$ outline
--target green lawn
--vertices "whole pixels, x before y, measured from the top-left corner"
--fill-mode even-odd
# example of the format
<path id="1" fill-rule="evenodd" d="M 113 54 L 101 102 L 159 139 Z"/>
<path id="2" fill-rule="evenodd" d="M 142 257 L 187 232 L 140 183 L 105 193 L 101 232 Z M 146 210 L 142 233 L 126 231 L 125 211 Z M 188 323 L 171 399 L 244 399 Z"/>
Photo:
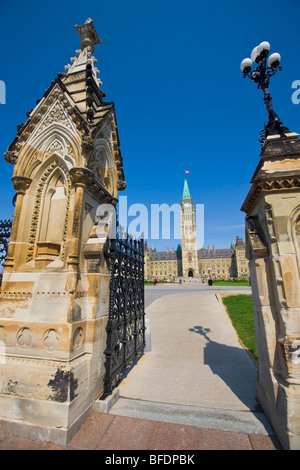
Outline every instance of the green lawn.
<path id="1" fill-rule="evenodd" d="M 248 280 L 237 280 L 229 281 L 231 280 L 226 281 L 220 280 L 213 280 L 213 285 L 218 286 L 248 286 L 250 285 Z"/>
<path id="2" fill-rule="evenodd" d="M 239 294 L 239 295 L 222 296 L 222 301 L 225 307 L 240 340 L 243 345 L 248 351 L 254 362 L 258 359 L 253 314 L 252 295 Z"/>

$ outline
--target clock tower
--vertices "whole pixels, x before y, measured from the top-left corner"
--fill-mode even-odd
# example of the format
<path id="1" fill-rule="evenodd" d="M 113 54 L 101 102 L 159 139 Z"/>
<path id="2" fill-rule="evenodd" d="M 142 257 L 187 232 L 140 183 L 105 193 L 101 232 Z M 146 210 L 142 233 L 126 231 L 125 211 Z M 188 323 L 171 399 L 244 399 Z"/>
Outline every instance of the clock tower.
<path id="1" fill-rule="evenodd" d="M 185 178 L 184 183 L 183 194 L 181 202 L 181 222 L 182 244 L 182 274 L 184 278 L 189 277 L 199 277 L 198 259 L 195 215 L 194 204 L 189 191 L 187 180 Z"/>

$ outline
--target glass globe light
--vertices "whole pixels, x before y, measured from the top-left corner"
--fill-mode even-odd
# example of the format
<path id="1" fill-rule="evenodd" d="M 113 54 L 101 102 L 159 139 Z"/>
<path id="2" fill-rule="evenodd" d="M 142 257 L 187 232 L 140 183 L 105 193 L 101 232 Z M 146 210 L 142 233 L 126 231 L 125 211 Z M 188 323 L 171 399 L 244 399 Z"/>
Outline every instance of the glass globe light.
<path id="1" fill-rule="evenodd" d="M 256 60 L 259 55 L 258 50 L 258 46 L 257 46 L 252 50 L 251 55 L 251 60 L 254 62 L 256 62 Z"/>
<path id="2" fill-rule="evenodd" d="M 258 53 L 259 55 L 263 52 L 267 53 L 266 54 L 267 56 L 267 54 L 270 49 L 270 43 L 266 41 L 262 42 L 257 46 Z"/>
<path id="3" fill-rule="evenodd" d="M 249 58 L 244 58 L 240 65 L 240 68 L 243 73 L 248 73 L 251 69 L 253 61 Z"/>
<path id="4" fill-rule="evenodd" d="M 275 53 L 271 54 L 268 60 L 268 65 L 273 68 L 275 68 L 279 66 L 281 59 L 281 57 L 279 53 Z"/>

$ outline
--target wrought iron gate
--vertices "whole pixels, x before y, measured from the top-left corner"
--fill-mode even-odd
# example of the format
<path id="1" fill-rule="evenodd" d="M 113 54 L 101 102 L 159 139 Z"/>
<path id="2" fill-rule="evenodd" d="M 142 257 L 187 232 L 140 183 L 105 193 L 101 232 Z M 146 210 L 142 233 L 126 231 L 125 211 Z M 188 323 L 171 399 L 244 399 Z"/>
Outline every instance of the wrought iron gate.
<path id="1" fill-rule="evenodd" d="M 12 222 L 11 220 L 0 220 L 0 266 L 2 266 L 3 262 L 3 260 L 4 262 L 6 257 L 9 240 L 11 232 Z M 0 285 L 2 281 L 2 272 L 0 272 Z"/>
<path id="2" fill-rule="evenodd" d="M 104 382 L 104 397 L 111 393 L 120 380 L 125 368 L 131 365 L 134 360 L 138 359 L 143 352 L 145 345 L 145 324 L 144 301 L 144 239 L 134 240 L 130 238 L 117 238 L 111 241 L 111 247 L 108 255 L 110 259 L 110 292 L 109 315 L 108 321 L 106 329 L 107 333 L 107 346 L 104 352 L 106 359 L 105 365 L 106 371 Z"/>

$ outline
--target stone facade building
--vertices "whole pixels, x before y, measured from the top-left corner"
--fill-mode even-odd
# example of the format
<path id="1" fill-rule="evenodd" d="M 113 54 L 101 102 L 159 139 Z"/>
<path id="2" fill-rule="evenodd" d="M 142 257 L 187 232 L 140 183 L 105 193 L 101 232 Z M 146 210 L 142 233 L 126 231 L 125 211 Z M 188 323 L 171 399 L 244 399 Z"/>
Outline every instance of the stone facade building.
<path id="1" fill-rule="evenodd" d="M 156 278 L 159 280 L 174 280 L 180 278 L 199 278 L 205 280 L 210 279 L 249 278 L 248 260 L 245 255 L 245 243 L 241 238 L 237 237 L 235 242 L 233 242 L 229 248 L 219 249 L 212 247 L 197 249 L 195 212 L 194 205 L 188 186 L 187 180 L 185 179 L 181 204 L 181 226 L 182 244 L 178 246 L 176 250 L 167 248 L 166 251 L 157 252 L 155 247 L 150 248 L 145 242 L 145 279 L 152 280 Z"/>

